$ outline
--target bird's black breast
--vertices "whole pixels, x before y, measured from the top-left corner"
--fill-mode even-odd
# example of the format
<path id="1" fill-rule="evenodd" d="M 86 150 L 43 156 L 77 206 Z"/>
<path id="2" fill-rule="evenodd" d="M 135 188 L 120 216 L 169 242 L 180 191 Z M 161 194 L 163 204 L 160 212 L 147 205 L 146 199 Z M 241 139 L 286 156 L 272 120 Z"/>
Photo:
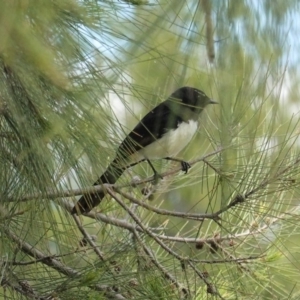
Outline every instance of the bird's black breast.
<path id="1" fill-rule="evenodd" d="M 118 156 L 125 157 L 145 147 L 156 140 L 162 137 L 168 130 L 177 128 L 179 124 L 183 121 L 182 118 L 170 110 L 170 108 L 163 102 L 148 113 L 137 125 L 128 135 L 119 147 L 118 152 Z"/>

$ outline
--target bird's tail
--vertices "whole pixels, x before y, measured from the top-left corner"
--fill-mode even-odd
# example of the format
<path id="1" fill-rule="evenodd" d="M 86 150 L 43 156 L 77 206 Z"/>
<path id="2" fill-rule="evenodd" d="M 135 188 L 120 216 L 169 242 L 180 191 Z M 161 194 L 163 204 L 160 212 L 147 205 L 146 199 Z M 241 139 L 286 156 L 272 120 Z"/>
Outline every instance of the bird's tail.
<path id="1" fill-rule="evenodd" d="M 106 193 L 103 191 L 99 191 L 101 192 L 87 194 L 83 195 L 78 201 L 75 205 L 72 210 L 72 214 L 80 214 L 89 212 L 91 210 L 99 204 L 104 197 Z M 94 183 L 94 187 L 96 185 L 106 184 L 104 183 L 113 184 L 119 179 L 119 178 L 123 173 L 125 169 L 124 167 L 119 167 L 119 160 L 117 157 L 108 167 L 101 177 Z"/>

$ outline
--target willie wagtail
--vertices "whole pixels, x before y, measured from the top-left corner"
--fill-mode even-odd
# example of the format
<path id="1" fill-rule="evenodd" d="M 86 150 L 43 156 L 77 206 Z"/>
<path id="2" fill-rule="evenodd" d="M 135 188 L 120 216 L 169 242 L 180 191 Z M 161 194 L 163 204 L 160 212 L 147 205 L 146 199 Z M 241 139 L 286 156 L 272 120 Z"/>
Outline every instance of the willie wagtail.
<path id="1" fill-rule="evenodd" d="M 174 92 L 169 98 L 150 111 L 125 138 L 119 147 L 116 153 L 116 157 L 103 174 L 93 185 L 99 185 L 107 183 L 114 184 L 122 174 L 125 169 L 142 161 L 147 160 L 154 172 L 154 176 L 158 175 L 150 162 L 154 159 L 164 159 L 180 161 L 182 165 L 182 169 L 186 172 L 190 166 L 189 164 L 173 157 L 181 151 L 191 140 L 198 128 L 198 118 L 200 114 L 207 105 L 218 103 L 210 99 L 203 91 L 190 87 L 182 87 Z M 76 204 L 72 210 L 72 214 L 77 214 L 89 212 L 90 210 L 98 205 L 105 195 L 104 191 L 83 195 Z"/>

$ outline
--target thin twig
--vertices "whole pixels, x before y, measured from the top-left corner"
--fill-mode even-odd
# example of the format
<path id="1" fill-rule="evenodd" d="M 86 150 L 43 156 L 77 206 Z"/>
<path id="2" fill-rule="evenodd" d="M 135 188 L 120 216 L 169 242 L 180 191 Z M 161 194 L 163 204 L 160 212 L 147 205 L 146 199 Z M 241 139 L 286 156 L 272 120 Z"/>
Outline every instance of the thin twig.
<path id="1" fill-rule="evenodd" d="M 90 188 L 75 189 L 64 191 L 53 190 L 46 193 L 36 193 L 18 198 L 18 202 L 24 202 L 37 199 L 53 199 L 65 197 L 70 197 L 101 192 L 104 189 L 114 187 L 118 189 L 131 186 L 135 186 L 143 184 L 149 182 L 153 181 L 153 175 L 143 180 L 136 181 L 126 184 L 121 185 L 113 184 L 106 184 L 89 187 Z M 193 165 L 209 157 L 219 153 L 224 149 L 220 148 L 204 156 L 189 162 L 190 165 Z M 165 172 L 161 174 L 163 177 L 172 175 L 177 173 L 182 170 L 181 167 L 179 167 Z M 5 199 L 5 202 L 14 202 L 17 200 L 13 197 L 9 197 Z"/>
<path id="2" fill-rule="evenodd" d="M 103 253 L 99 250 L 99 248 L 88 233 L 83 227 L 80 221 L 78 216 L 77 215 L 73 215 L 73 217 L 78 228 L 84 237 L 87 242 L 92 248 L 96 254 L 100 259 L 100 260 L 105 261 Z"/>
<path id="3" fill-rule="evenodd" d="M 3 232 L 7 237 L 9 239 L 18 245 L 19 249 L 23 252 L 32 257 L 39 260 L 42 263 L 54 269 L 60 273 L 65 275 L 70 278 L 77 279 L 79 280 L 82 276 L 82 274 L 74 269 L 70 267 L 65 265 L 61 262 L 54 258 L 48 256 L 39 250 L 34 246 L 26 242 L 21 239 L 12 231 L 6 227 L 2 226 Z M 121 295 L 111 291 L 108 286 L 97 284 L 87 286 L 93 290 L 98 291 L 105 295 L 107 298 L 114 297 L 120 299 L 126 299 Z M 64 284 L 62 288 L 68 288 Z"/>
<path id="4" fill-rule="evenodd" d="M 144 202 L 140 201 L 134 197 L 124 192 L 119 189 L 114 188 L 115 191 L 132 202 L 139 205 L 140 206 L 145 208 L 150 211 L 154 212 L 161 215 L 165 215 L 178 217 L 186 219 L 196 220 L 198 221 L 202 221 L 206 219 L 220 219 L 220 218 L 217 214 L 213 213 L 209 214 L 191 213 L 183 212 L 171 211 L 163 209 L 160 209 L 150 205 Z"/>
<path id="5" fill-rule="evenodd" d="M 180 255 L 175 252 L 169 247 L 165 244 L 143 224 L 136 214 L 133 213 L 130 208 L 126 206 L 126 205 L 112 190 L 108 189 L 107 190 L 107 191 L 117 202 L 122 208 L 128 212 L 133 220 L 137 223 L 137 225 L 141 227 L 144 232 L 145 233 L 151 237 L 157 244 L 169 254 L 176 258 L 179 262 L 185 261 L 189 259 Z M 201 278 L 207 286 L 208 287 L 211 285 L 209 281 L 203 276 Z"/>
<path id="6" fill-rule="evenodd" d="M 281 171 L 268 178 L 264 180 L 251 190 L 248 192 L 244 194 L 239 193 L 229 204 L 219 210 L 220 211 L 215 212 L 216 215 L 219 215 L 230 209 L 235 206 L 245 202 L 248 198 L 267 186 L 269 184 L 280 179 L 280 177 L 291 169 L 291 165 L 289 165 Z M 293 168 L 295 168 L 295 165 L 299 165 L 300 163 L 300 157 L 294 161 L 293 164 Z"/>
<path id="7" fill-rule="evenodd" d="M 164 276 L 165 278 L 169 280 L 179 289 L 185 294 L 187 294 L 188 293 L 186 288 L 175 279 L 173 275 L 168 272 L 158 261 L 156 257 L 153 255 L 153 251 L 148 248 L 139 236 L 138 232 L 135 230 L 134 229 L 133 233 L 138 242 L 140 243 L 144 251 L 150 259 L 153 264 L 157 267 Z"/>

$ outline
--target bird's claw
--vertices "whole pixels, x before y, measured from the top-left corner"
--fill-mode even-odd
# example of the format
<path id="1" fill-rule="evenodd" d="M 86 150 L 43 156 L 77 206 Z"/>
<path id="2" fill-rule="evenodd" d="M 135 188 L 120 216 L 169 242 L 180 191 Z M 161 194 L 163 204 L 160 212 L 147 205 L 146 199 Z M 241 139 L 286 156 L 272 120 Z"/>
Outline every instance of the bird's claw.
<path id="1" fill-rule="evenodd" d="M 155 172 L 153 176 L 153 181 L 155 185 L 159 182 L 159 180 L 163 179 L 163 176 L 160 174 L 156 172 Z"/>
<path id="2" fill-rule="evenodd" d="M 182 171 L 186 173 L 184 174 L 187 174 L 189 169 L 191 168 L 191 166 L 188 162 L 184 161 L 181 161 Z"/>

